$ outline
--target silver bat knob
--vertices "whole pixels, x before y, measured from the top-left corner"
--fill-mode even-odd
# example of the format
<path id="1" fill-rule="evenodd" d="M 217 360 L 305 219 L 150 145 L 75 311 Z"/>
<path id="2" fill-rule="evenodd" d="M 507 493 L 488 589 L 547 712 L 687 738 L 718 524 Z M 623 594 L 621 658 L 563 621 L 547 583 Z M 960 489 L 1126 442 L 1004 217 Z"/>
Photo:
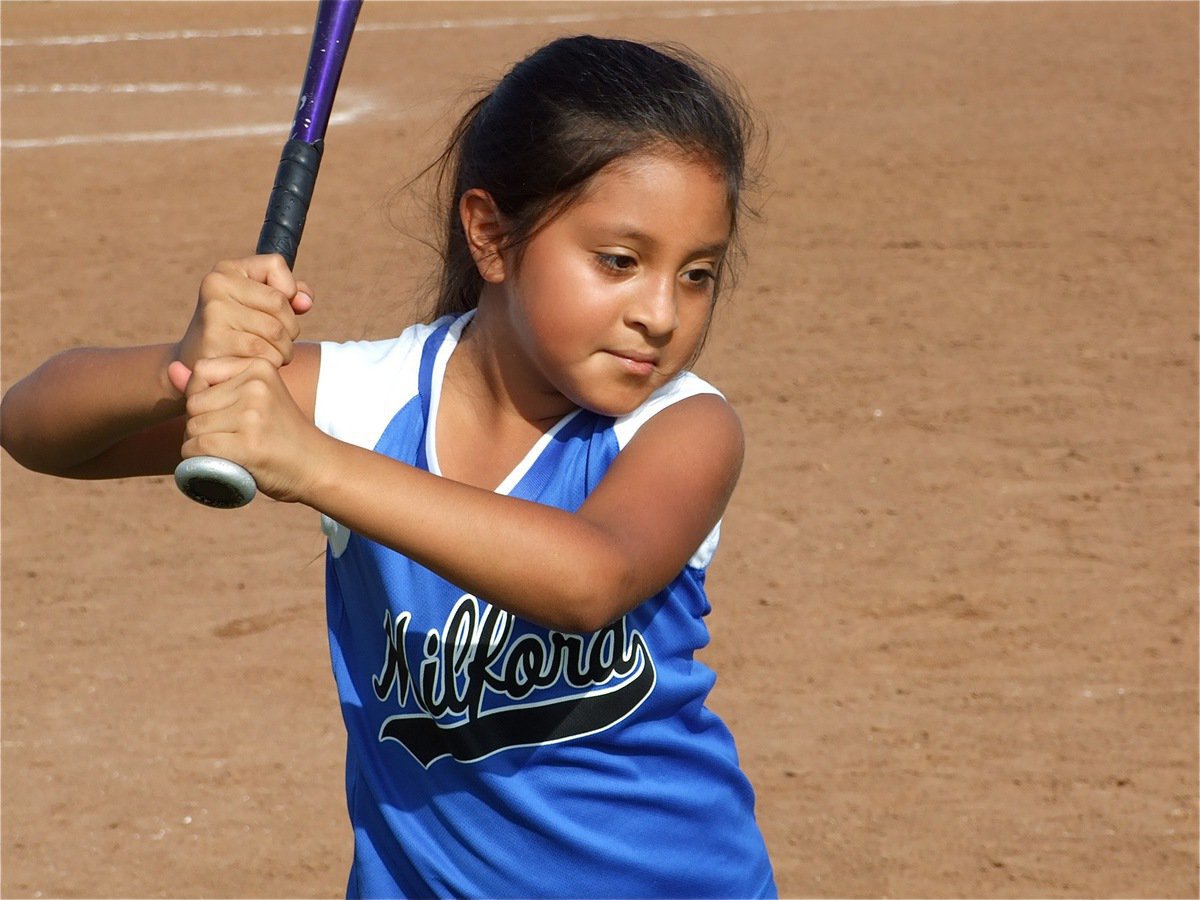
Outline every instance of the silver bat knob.
<path id="1" fill-rule="evenodd" d="M 195 501 L 214 508 L 231 509 L 247 505 L 255 496 L 257 487 L 252 475 L 240 465 L 217 457 L 200 456 L 187 459 L 180 463 L 175 470 L 175 481 L 181 491 Z"/>

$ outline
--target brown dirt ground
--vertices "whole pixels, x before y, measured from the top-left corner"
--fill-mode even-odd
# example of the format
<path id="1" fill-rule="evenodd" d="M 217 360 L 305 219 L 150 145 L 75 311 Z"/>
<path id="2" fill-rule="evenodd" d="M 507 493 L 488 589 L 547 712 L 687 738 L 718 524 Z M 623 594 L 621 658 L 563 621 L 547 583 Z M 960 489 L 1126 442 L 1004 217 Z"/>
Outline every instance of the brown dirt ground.
<path id="1" fill-rule="evenodd" d="M 737 296 L 724 308 L 700 371 L 727 390 L 748 428 L 750 453 L 713 570 L 710 661 L 721 675 L 711 703 L 734 727 L 784 896 L 1197 897 L 1197 5 L 1193 3 L 939 4 L 400 4 L 370 0 L 349 58 L 338 109 L 374 109 L 333 130 L 299 266 L 323 302 L 307 322 L 307 338 L 381 336 L 406 323 L 429 253 L 391 224 L 391 190 L 429 158 L 464 90 L 552 36 L 579 31 L 683 41 L 739 75 L 771 127 L 763 223 L 750 230 L 751 262 Z M 325 646 L 316 515 L 264 501 L 238 513 L 212 512 L 185 501 L 166 480 L 73 484 L 31 474 L 3 459 L 3 815 L 1 892 L 6 897 L 325 897 L 342 893 L 349 845 L 342 795 L 342 733 Z M 308 47 L 308 34 L 52 44 L 45 37 L 312 24 L 312 3 L 3 3 L 3 386 L 65 346 L 174 340 L 186 323 L 200 277 L 216 259 L 245 253 L 253 242 Z M 117 141 L 113 136 L 275 124 L 256 136 Z M 84 93 L 61 86 L 202 83 L 243 91 Z M 110 136 L 91 143 L 38 144 L 71 135 Z"/>

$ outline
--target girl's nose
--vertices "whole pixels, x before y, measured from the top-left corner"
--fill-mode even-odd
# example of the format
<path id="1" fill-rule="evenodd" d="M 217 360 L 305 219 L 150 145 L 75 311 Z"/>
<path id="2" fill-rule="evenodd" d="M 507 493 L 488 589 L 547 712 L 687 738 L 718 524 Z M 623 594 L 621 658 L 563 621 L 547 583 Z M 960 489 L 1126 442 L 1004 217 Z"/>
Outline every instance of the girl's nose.
<path id="1" fill-rule="evenodd" d="M 629 323 L 644 330 L 648 336 L 659 337 L 670 335 L 678 326 L 678 310 L 675 293 L 676 289 L 675 278 L 656 278 L 644 284 L 631 301 L 627 311 L 626 318 Z"/>

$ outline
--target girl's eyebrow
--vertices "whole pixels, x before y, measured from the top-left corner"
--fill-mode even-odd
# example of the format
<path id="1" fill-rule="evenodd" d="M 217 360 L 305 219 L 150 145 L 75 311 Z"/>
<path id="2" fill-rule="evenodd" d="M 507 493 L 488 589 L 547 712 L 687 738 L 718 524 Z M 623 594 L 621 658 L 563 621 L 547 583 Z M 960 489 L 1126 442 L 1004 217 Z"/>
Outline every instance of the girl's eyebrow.
<path id="1" fill-rule="evenodd" d="M 655 248 L 659 246 L 659 241 L 635 226 L 626 226 L 613 229 L 613 236 L 619 239 L 628 240 Z M 707 256 L 722 257 L 728 248 L 730 241 L 726 240 L 700 246 L 689 253 L 689 258 Z"/>
<path id="2" fill-rule="evenodd" d="M 729 246 L 729 241 L 724 241 L 718 243 L 702 246 L 696 249 L 692 255 L 695 257 L 701 257 L 710 256 L 719 258 L 724 256 Z"/>

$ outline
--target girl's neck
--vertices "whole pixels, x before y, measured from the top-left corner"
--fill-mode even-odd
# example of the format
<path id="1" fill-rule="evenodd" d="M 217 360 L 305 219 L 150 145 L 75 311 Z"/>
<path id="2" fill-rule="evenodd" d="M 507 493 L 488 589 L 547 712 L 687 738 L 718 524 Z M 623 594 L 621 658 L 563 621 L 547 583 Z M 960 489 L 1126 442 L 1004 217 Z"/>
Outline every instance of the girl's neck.
<path id="1" fill-rule="evenodd" d="M 480 421 L 488 421 L 503 429 L 506 421 L 520 428 L 519 422 L 544 432 L 577 407 L 564 396 L 551 388 L 534 372 L 530 371 L 527 360 L 520 354 L 512 351 L 501 309 L 492 303 L 483 300 L 461 336 L 448 364 L 442 390 L 449 388 L 457 401 L 467 404 Z"/>
<path id="2" fill-rule="evenodd" d="M 435 427 L 439 467 L 445 477 L 488 490 L 495 490 L 560 418 L 574 409 L 561 395 L 531 390 L 529 374 L 521 371 L 517 354 L 506 353 L 503 341 L 498 341 L 494 323 L 482 309 L 471 320 L 450 357 L 442 381 Z"/>

